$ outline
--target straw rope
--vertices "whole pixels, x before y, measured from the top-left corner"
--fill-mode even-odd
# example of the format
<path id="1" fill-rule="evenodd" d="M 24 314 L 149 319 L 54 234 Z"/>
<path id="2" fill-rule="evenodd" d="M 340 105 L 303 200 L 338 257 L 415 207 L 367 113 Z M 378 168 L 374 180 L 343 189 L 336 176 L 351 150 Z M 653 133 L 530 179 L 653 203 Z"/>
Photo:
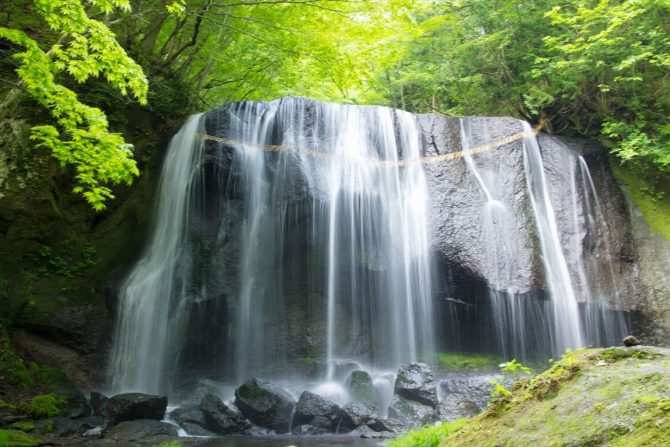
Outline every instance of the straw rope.
<path id="1" fill-rule="evenodd" d="M 468 155 L 473 155 L 492 151 L 510 143 L 521 140 L 524 136 L 524 132 L 520 132 L 515 134 L 481 145 L 463 150 L 446 153 L 441 155 L 402 160 L 380 160 L 368 157 L 352 157 L 326 152 L 292 146 L 261 144 L 243 142 L 221 137 L 214 136 L 206 134 L 199 134 L 200 140 L 216 141 L 227 145 L 245 149 L 258 150 L 266 152 L 286 152 L 299 154 L 315 158 L 334 158 L 347 161 L 372 164 L 382 167 L 400 167 L 412 164 L 433 164 L 458 159 Z M 541 131 L 541 125 L 532 130 L 536 135 Z"/>

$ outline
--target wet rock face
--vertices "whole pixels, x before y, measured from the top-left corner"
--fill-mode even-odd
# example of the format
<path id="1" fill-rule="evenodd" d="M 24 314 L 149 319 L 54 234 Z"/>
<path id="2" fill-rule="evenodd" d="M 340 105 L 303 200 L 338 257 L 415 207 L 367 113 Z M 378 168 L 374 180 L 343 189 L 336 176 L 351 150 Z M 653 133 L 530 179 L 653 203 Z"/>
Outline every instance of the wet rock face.
<path id="1" fill-rule="evenodd" d="M 536 243 L 533 235 L 534 223 L 530 220 L 529 203 L 526 191 L 526 178 L 524 170 L 522 141 L 518 140 L 492 151 L 478 154 L 473 158 L 473 162 L 494 198 L 507 208 L 504 221 L 512 237 L 509 243 L 515 253 L 513 275 L 509 278 L 503 278 L 499 273 L 504 267 L 490 257 L 487 241 L 486 227 L 487 211 L 484 206 L 487 198 L 482 186 L 463 158 L 424 166 L 431 202 L 431 225 L 432 245 L 444 263 L 455 265 L 484 280 L 494 289 L 511 291 L 517 293 L 527 292 L 542 283 L 536 255 Z M 417 115 L 418 121 L 422 129 L 425 146 L 425 157 L 438 156 L 489 143 L 522 132 L 522 127 L 518 120 L 508 118 L 467 117 L 463 119 L 465 141 L 461 136 L 461 125 L 458 118 L 435 115 Z"/>
<path id="2" fill-rule="evenodd" d="M 435 384 L 433 380 L 433 372 L 427 364 L 423 363 L 413 363 L 399 368 L 395 384 L 395 390 L 396 394 L 408 400 L 414 401 L 435 408 L 437 407 L 438 403 L 437 393 Z"/>
<path id="3" fill-rule="evenodd" d="M 296 406 L 292 424 L 294 432 L 302 434 L 308 433 L 311 434 L 328 433 L 336 431 L 341 417 L 340 410 L 338 405 L 320 396 L 305 390 L 301 395 Z"/>
<path id="4" fill-rule="evenodd" d="M 350 431 L 356 428 L 367 424 L 373 421 L 377 418 L 377 413 L 375 408 L 371 403 L 355 402 L 348 402 L 342 409 L 341 415 L 342 416 L 339 428 L 340 432 Z"/>
<path id="5" fill-rule="evenodd" d="M 397 395 L 393 399 L 391 405 L 388 410 L 389 420 L 396 422 L 407 428 L 417 427 L 433 423 L 438 419 L 436 410 L 432 406 L 423 404 L 418 402 L 406 399 Z"/>
<path id="6" fill-rule="evenodd" d="M 249 380 L 235 391 L 235 403 L 245 417 L 258 426 L 273 430 L 278 433 L 287 433 L 289 430 L 293 408 L 296 403 L 292 396 L 284 390 L 268 382 L 261 381 L 255 378 Z"/>
<path id="7" fill-rule="evenodd" d="M 150 395 L 139 393 L 127 393 L 118 395 L 112 397 L 109 401 L 107 409 L 112 425 L 118 424 L 123 421 L 131 421 L 141 419 L 161 420 L 165 414 L 167 406 L 167 397 L 164 396 Z"/>
<path id="8" fill-rule="evenodd" d="M 90 392 L 90 405 L 92 412 L 93 416 L 101 416 L 106 417 L 108 416 L 108 412 L 109 398 L 103 394 L 95 391 Z"/>
<path id="9" fill-rule="evenodd" d="M 625 298 L 631 310 L 632 334 L 639 338 L 642 344 L 649 345 L 670 346 L 670 262 L 670 242 L 662 236 L 651 229 L 629 196 L 625 197 L 630 208 L 632 227 L 633 244 L 635 248 L 635 265 L 638 275 L 634 284 L 637 288 Z"/>
<path id="10" fill-rule="evenodd" d="M 238 413 L 226 405 L 216 395 L 208 394 L 201 400 L 200 409 L 204 419 L 200 419 L 199 414 L 192 410 L 188 413 L 192 414 L 185 422 L 197 424 L 202 426 L 212 432 L 223 435 L 242 433 L 248 430 L 250 427 L 249 423 Z M 185 413 L 182 417 L 184 420 Z"/>

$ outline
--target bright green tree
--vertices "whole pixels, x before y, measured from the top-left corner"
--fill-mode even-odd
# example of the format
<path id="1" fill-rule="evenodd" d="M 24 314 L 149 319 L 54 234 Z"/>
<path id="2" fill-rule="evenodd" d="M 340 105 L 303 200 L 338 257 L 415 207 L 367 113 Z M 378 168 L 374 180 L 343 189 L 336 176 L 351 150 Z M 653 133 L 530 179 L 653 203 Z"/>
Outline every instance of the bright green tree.
<path id="1" fill-rule="evenodd" d="M 61 165 L 72 165 L 76 171 L 76 184 L 74 191 L 83 195 L 95 210 L 105 209 L 105 201 L 113 196 L 108 185 L 131 182 L 139 173 L 132 156 L 132 146 L 126 143 L 121 135 L 110 132 L 106 115 L 103 111 L 80 102 L 76 93 L 61 83 L 64 73 L 82 84 L 91 78 L 102 77 L 123 95 L 131 95 L 142 104 L 146 103 L 148 82 L 140 66 L 132 60 L 118 43 L 114 34 L 103 22 L 91 18 L 87 13 L 85 5 L 105 16 L 116 10 L 127 11 L 131 8 L 127 0 L 51 0 L 34 0 L 34 11 L 49 28 L 52 34 L 38 42 L 22 30 L 0 27 L 0 37 L 21 48 L 13 55 L 19 62 L 17 73 L 23 89 L 50 112 L 57 125 L 39 125 L 32 128 L 31 138 L 41 147 L 49 148 Z"/>

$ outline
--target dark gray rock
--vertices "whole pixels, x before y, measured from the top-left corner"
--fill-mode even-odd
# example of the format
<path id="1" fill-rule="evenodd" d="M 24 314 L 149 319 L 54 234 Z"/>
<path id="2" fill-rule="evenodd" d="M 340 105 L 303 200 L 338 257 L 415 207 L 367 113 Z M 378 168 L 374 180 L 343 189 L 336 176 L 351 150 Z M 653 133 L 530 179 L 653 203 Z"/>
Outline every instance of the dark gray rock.
<path id="1" fill-rule="evenodd" d="M 357 402 L 349 402 L 341 409 L 341 419 L 338 430 L 340 432 L 347 432 L 356 429 L 356 428 L 367 424 L 378 417 L 375 408 L 371 403 Z"/>
<path id="2" fill-rule="evenodd" d="M 190 436 L 216 437 L 220 435 L 208 430 L 200 425 L 190 422 L 184 422 L 179 425 Z"/>
<path id="3" fill-rule="evenodd" d="M 376 395 L 375 390 L 371 376 L 366 371 L 357 370 L 352 372 L 347 379 L 347 387 L 353 399 L 362 402 L 376 402 Z"/>
<path id="4" fill-rule="evenodd" d="M 109 398 L 103 394 L 95 391 L 90 392 L 90 404 L 93 417 L 94 416 L 108 416 L 108 410 Z"/>
<path id="5" fill-rule="evenodd" d="M 253 378 L 247 381 L 235 391 L 235 403 L 243 415 L 253 423 L 259 426 L 273 430 L 278 433 L 285 433 L 289 431 L 293 409 L 296 403 L 292 396 L 284 390 L 270 383 Z"/>
<path id="6" fill-rule="evenodd" d="M 178 436 L 178 429 L 173 425 L 154 420 L 146 419 L 137 419 L 139 420 L 124 421 L 115 426 L 105 433 L 104 438 L 115 441 L 121 445 L 126 445 L 123 443 L 132 443 L 160 436 Z"/>
<path id="7" fill-rule="evenodd" d="M 43 419 L 35 422 L 35 433 L 58 437 L 65 437 L 82 434 L 87 430 L 83 428 L 81 421 L 65 417 L 57 417 L 53 418 Z"/>
<path id="8" fill-rule="evenodd" d="M 170 412 L 170 419 L 180 425 L 183 423 L 188 422 L 200 425 L 204 427 L 206 423 L 205 418 L 205 414 L 200 405 L 189 404 L 184 406 L 177 408 Z"/>
<path id="9" fill-rule="evenodd" d="M 393 399 L 388 411 L 388 415 L 390 419 L 401 421 L 408 427 L 417 427 L 432 423 L 437 420 L 436 410 L 431 406 L 404 398 L 396 395 Z"/>
<path id="10" fill-rule="evenodd" d="M 412 425 L 408 425 L 407 421 L 399 418 L 387 418 L 385 419 L 376 419 L 367 424 L 368 427 L 377 432 L 400 433 L 406 431 Z"/>
<path id="11" fill-rule="evenodd" d="M 204 424 L 198 423 L 198 415 L 192 412 L 190 420 L 185 420 L 188 422 L 201 425 L 205 428 L 215 433 L 224 435 L 244 433 L 250 428 L 249 423 L 238 413 L 226 405 L 216 396 L 212 394 L 207 394 L 202 400 L 200 406 L 201 411 L 204 418 Z M 184 414 L 181 416 L 185 417 L 188 415 Z"/>
<path id="12" fill-rule="evenodd" d="M 635 337 L 631 335 L 629 336 L 628 336 L 623 339 L 623 343 L 626 347 L 630 347 L 640 345 L 640 340 Z"/>
<path id="13" fill-rule="evenodd" d="M 490 398 L 490 392 L 493 386 L 490 382 L 492 375 L 488 374 L 468 373 L 451 373 L 441 380 L 438 386 L 438 390 L 440 398 L 438 411 L 440 420 L 452 420 L 471 417 L 479 413 L 485 409 Z M 502 380 L 505 387 L 509 388 L 520 377 L 503 377 Z M 495 376 L 497 380 L 501 380 L 499 376 Z"/>
<path id="14" fill-rule="evenodd" d="M 399 368 L 395 384 L 395 393 L 407 399 L 431 406 L 433 408 L 437 408 L 438 402 L 436 387 L 433 378 L 433 373 L 430 367 L 424 363 L 413 363 Z"/>
<path id="15" fill-rule="evenodd" d="M 395 437 L 396 435 L 395 433 L 388 431 L 377 431 L 373 429 L 368 426 L 361 426 L 354 430 L 349 434 L 352 436 L 356 436 L 365 439 L 390 439 Z"/>
<path id="16" fill-rule="evenodd" d="M 302 434 L 306 432 L 313 434 L 332 432 L 336 430 L 341 416 L 340 409 L 338 405 L 320 396 L 305 390 L 301 395 L 296 405 L 292 425 L 295 432 Z M 303 426 L 309 426 L 304 429 Z"/>
<path id="17" fill-rule="evenodd" d="M 58 417 L 39 420 L 35 424 L 35 433 L 56 437 L 66 437 L 78 435 L 83 435 L 91 429 L 99 428 L 101 432 L 106 425 L 108 421 L 105 417 L 94 416 L 75 419 L 64 417 Z"/>
<path id="18" fill-rule="evenodd" d="M 207 379 L 202 379 L 198 381 L 198 382 L 195 390 L 191 399 L 194 404 L 199 404 L 206 395 L 211 394 L 215 395 L 219 395 L 221 390 L 221 384 L 217 382 Z"/>
<path id="19" fill-rule="evenodd" d="M 65 415 L 70 418 L 77 418 L 89 416 L 91 415 L 91 409 L 88 400 L 82 391 L 75 385 L 68 381 L 64 381 L 52 392 L 55 394 L 63 398 L 67 401 L 67 407 Z"/>
<path id="20" fill-rule="evenodd" d="M 126 393 L 113 396 L 109 401 L 107 409 L 112 426 L 120 422 L 142 419 L 147 419 L 160 420 L 164 417 L 167 406 L 167 397 L 163 396 L 143 394 L 141 393 Z"/>

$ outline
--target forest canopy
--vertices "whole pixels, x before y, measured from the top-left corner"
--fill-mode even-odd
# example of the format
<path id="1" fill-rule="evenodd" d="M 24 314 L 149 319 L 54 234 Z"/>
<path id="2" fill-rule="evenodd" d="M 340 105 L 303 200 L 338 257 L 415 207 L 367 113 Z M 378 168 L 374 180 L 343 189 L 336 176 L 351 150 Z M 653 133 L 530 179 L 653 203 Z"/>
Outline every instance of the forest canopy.
<path id="1" fill-rule="evenodd" d="M 26 92 L 51 112 L 51 122 L 41 123 L 32 130 L 36 144 L 49 147 L 60 162 L 76 167 L 77 189 L 98 210 L 112 194 L 107 185 L 130 181 L 137 173 L 130 145 L 108 128 L 104 107 L 87 93 L 92 82 L 108 84 L 119 96 L 119 108 L 131 97 L 166 119 L 181 119 L 186 112 L 211 108 L 222 102 L 247 99 L 268 100 L 289 94 L 348 103 L 392 105 L 416 112 L 439 112 L 458 115 L 510 115 L 536 122 L 543 120 L 554 133 L 597 137 L 621 160 L 662 173 L 670 172 L 670 88 L 670 0 L 564 0 L 560 1 L 462 0 L 385 1 L 349 0 L 19 0 L 0 14 L 0 49 L 4 65 L 15 75 L 2 74 L 3 80 Z"/>

